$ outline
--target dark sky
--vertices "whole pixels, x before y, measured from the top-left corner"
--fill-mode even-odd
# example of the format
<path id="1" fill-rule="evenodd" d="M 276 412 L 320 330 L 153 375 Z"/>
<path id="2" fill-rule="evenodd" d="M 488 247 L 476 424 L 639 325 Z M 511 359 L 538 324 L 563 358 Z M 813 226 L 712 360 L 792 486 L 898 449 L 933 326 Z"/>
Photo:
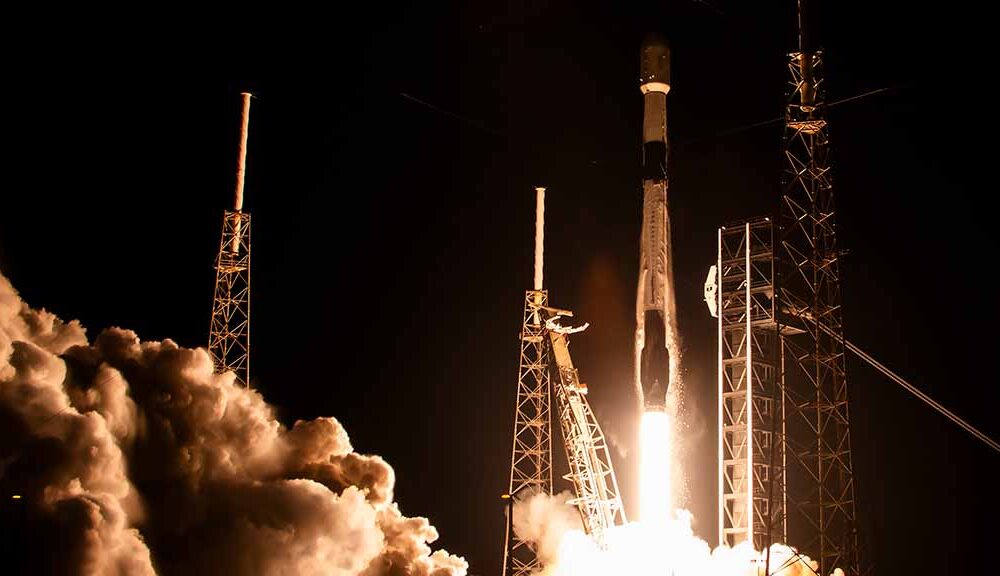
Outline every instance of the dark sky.
<path id="1" fill-rule="evenodd" d="M 108 325 L 132 328 L 148 339 L 172 338 L 185 346 L 205 344 L 221 213 L 232 195 L 240 90 L 253 90 L 246 204 L 253 217 L 252 383 L 277 407 L 283 422 L 329 414 L 343 421 L 359 451 L 381 454 L 397 469 L 397 498 L 405 514 L 427 515 L 441 532 L 440 545 L 470 560 L 472 574 L 498 574 L 502 549 L 502 492 L 506 489 L 522 297 L 531 280 L 534 185 L 548 185 L 546 279 L 553 304 L 573 309 L 593 327 L 574 339 L 573 352 L 599 418 L 620 449 L 616 463 L 630 513 L 635 505 L 634 413 L 629 375 L 641 202 L 638 164 L 642 103 L 637 83 L 639 43 L 649 30 L 665 34 L 673 45 L 673 86 L 668 101 L 674 253 L 692 428 L 688 483 L 697 532 L 715 544 L 715 324 L 701 301 L 702 281 L 715 256 L 715 229 L 722 223 L 767 213 L 777 204 L 781 159 L 780 125 L 729 131 L 781 115 L 794 26 L 792 2 L 664 1 L 653 3 L 375 3 L 322 13 L 253 11 L 221 17 L 178 11 L 123 17 L 93 14 L 59 23 L 28 16 L 5 44 L 3 205 L 0 209 L 0 267 L 29 303 L 84 322 L 92 336 Z M 885 88 L 886 92 L 833 107 L 829 114 L 842 260 L 846 336 L 996 439 L 1000 390 L 994 368 L 998 306 L 990 265 L 999 246 L 991 231 L 997 213 L 991 51 L 967 7 L 891 2 L 831 1 L 819 6 L 819 39 L 827 53 L 828 101 Z M 861 536 L 880 574 L 950 573 L 992 562 L 1000 457 L 854 358 L 848 360 Z"/>

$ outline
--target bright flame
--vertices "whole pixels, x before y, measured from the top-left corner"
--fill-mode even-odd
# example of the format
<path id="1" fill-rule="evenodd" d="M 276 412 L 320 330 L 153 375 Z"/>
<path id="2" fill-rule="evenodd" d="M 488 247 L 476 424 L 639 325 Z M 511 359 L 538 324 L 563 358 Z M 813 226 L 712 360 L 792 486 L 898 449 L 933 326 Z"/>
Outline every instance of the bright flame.
<path id="1" fill-rule="evenodd" d="M 708 544 L 694 535 L 690 525 L 691 517 L 687 511 L 677 510 L 673 518 L 658 528 L 651 528 L 640 522 L 614 528 L 606 534 L 607 550 L 599 550 L 593 540 L 581 531 L 575 529 L 564 532 L 561 537 L 556 561 L 548 565 L 542 574 L 546 576 L 606 576 L 610 574 L 626 574 L 630 576 L 765 576 L 765 555 L 752 549 L 750 543 L 744 542 L 734 548 L 722 547 L 711 550 Z M 776 544 L 771 547 L 770 576 L 815 576 L 816 563 L 785 545 Z M 838 569 L 834 576 L 844 576 Z"/>
<path id="2" fill-rule="evenodd" d="M 671 458 L 670 418 L 666 412 L 658 411 L 649 411 L 642 414 L 640 444 L 641 451 L 640 490 L 640 520 L 648 527 L 663 528 L 669 521 L 672 507 L 671 498 L 670 466 Z"/>
<path id="3" fill-rule="evenodd" d="M 548 549 L 557 550 L 554 558 L 549 558 L 541 576 L 606 576 L 610 574 L 627 574 L 631 576 L 766 576 L 766 554 L 753 549 L 751 543 L 745 541 L 733 548 L 722 546 L 712 550 L 707 543 L 694 535 L 691 524 L 692 516 L 688 511 L 672 507 L 671 477 L 673 445 L 670 413 L 663 411 L 649 411 L 642 415 L 640 434 L 640 522 L 612 528 L 605 535 L 606 550 L 599 549 L 591 538 L 578 529 L 571 529 L 550 519 L 541 520 L 537 533 L 554 546 Z M 776 544 L 771 547 L 770 576 L 815 576 L 818 564 L 787 546 Z M 833 575 L 844 576 L 839 568 Z"/>

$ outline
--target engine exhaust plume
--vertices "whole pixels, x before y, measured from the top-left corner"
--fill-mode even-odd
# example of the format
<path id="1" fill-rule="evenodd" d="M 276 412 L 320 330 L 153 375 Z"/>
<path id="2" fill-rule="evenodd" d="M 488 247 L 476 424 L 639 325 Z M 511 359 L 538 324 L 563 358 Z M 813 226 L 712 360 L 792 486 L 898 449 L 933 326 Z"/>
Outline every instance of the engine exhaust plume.
<path id="1" fill-rule="evenodd" d="M 539 494 L 514 504 L 514 518 L 522 518 L 522 524 L 514 526 L 520 536 L 535 543 L 544 562 L 540 576 L 603 576 L 609 574 L 624 574 L 638 576 L 766 576 L 766 553 L 754 550 L 747 541 L 733 548 L 722 546 L 713 550 L 693 533 L 691 514 L 684 510 L 676 510 L 667 522 L 651 525 L 641 521 L 615 527 L 605 534 L 606 549 L 602 549 L 580 528 L 565 520 L 575 513 L 574 507 L 563 498 Z M 771 547 L 770 576 L 816 576 L 817 563 L 788 545 L 776 544 Z M 838 568 L 831 576 L 845 576 Z"/>

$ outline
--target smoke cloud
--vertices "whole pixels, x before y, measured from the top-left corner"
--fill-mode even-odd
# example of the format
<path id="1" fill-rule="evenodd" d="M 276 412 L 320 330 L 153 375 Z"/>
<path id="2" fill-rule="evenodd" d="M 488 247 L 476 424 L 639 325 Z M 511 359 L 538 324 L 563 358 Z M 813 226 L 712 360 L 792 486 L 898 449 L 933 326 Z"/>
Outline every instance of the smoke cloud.
<path id="1" fill-rule="evenodd" d="M 568 490 L 555 495 L 544 493 L 538 493 L 522 500 L 517 500 L 514 504 L 512 515 L 512 526 L 519 539 L 534 543 L 539 560 L 545 565 L 557 563 L 559 556 L 559 549 L 565 535 L 571 531 L 583 531 L 583 525 L 577 509 L 568 502 L 574 497 Z"/>
<path id="2" fill-rule="evenodd" d="M 346 430 L 333 417 L 297 422 L 290 428 L 283 426 L 258 392 L 236 385 L 232 374 L 216 374 L 206 349 L 186 349 L 169 340 L 145 343 L 132 331 L 115 328 L 104 330 L 90 343 L 78 321 L 64 322 L 51 313 L 27 307 L 6 278 L 0 275 L 0 528 L 7 555 L 22 572 L 93 575 L 216 574 L 374 576 L 464 576 L 468 570 L 464 559 L 430 547 L 439 535 L 425 518 L 405 518 L 393 500 L 394 471 L 381 457 L 355 453 Z"/>

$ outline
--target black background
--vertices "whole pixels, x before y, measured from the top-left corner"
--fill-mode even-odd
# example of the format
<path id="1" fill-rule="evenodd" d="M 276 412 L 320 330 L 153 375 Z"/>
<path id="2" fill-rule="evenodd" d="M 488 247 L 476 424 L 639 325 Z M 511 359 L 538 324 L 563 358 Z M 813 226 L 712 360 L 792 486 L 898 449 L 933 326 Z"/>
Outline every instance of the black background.
<path id="1" fill-rule="evenodd" d="M 671 147 L 671 206 L 689 415 L 688 493 L 698 533 L 715 544 L 715 325 L 701 301 L 703 276 L 715 259 L 717 225 L 771 211 L 778 199 L 781 163 L 781 124 L 736 130 L 783 114 L 787 52 L 794 48 L 793 2 L 665 1 L 645 4 L 549 2 L 332 6 L 320 13 L 242 8 L 220 16 L 177 8 L 146 13 L 12 15 L 6 22 L 0 266 L 29 303 L 84 322 L 92 335 L 113 324 L 192 347 L 206 343 L 221 212 L 231 200 L 241 90 L 257 94 L 251 112 L 246 207 L 253 215 L 253 383 L 286 422 L 328 414 L 344 422 L 358 451 L 383 455 L 397 470 L 397 497 L 405 514 L 428 516 L 441 532 L 439 544 L 471 561 L 471 574 L 498 574 L 502 549 L 502 494 L 507 485 L 522 292 L 531 282 L 534 185 L 548 186 L 546 280 L 553 304 L 574 309 L 593 328 L 574 339 L 574 360 L 591 389 L 591 401 L 617 448 L 616 463 L 630 513 L 635 505 L 634 402 L 629 378 L 640 217 L 638 47 L 647 31 L 663 32 L 673 44 L 673 81 L 668 106 Z M 1000 437 L 995 325 L 1000 320 L 992 271 L 997 245 L 992 51 L 973 7 L 893 2 L 823 2 L 817 11 L 819 40 L 826 51 L 829 102 L 888 87 L 884 92 L 835 106 L 829 114 L 842 260 L 847 337 L 993 437 Z M 849 358 L 852 430 L 861 537 L 880 574 L 955 573 L 992 566 L 1000 456 L 858 361 Z"/>

